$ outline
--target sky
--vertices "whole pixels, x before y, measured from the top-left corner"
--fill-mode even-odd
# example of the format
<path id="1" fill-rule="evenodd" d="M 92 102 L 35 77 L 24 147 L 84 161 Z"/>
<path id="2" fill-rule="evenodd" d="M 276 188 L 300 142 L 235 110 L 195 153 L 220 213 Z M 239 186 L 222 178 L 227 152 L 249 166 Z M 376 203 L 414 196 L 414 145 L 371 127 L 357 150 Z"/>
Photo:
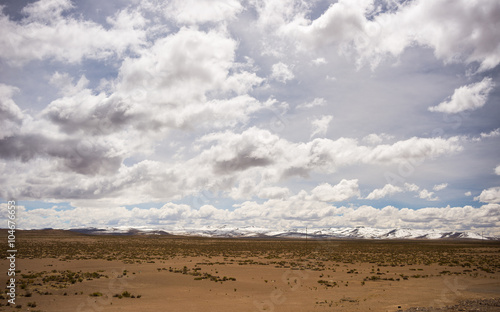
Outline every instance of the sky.
<path id="1" fill-rule="evenodd" d="M 500 2 L 496 0 L 264 0 L 137 0 L 81 1 L 59 0 L 0 0 L 0 217 L 6 225 L 7 201 L 16 200 L 18 228 L 140 227 L 170 229 L 215 226 L 255 226 L 275 229 L 348 227 L 403 228 L 482 232 L 500 236 Z"/>

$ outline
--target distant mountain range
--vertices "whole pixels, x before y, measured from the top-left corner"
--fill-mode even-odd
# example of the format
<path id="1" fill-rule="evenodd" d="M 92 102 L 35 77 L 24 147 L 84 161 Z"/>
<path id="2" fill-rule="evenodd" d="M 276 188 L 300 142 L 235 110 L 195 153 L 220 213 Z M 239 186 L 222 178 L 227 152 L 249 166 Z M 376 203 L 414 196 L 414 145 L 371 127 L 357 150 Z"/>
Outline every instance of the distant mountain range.
<path id="1" fill-rule="evenodd" d="M 500 237 L 484 236 L 478 233 L 465 231 L 463 232 L 449 232 L 433 230 L 423 230 L 402 228 L 394 229 L 379 229 L 367 227 L 343 228 L 309 229 L 298 229 L 276 230 L 251 226 L 245 227 L 234 227 L 233 226 L 209 226 L 197 228 L 186 228 L 171 230 L 144 228 L 114 227 L 112 228 L 91 228 L 69 229 L 72 231 L 80 233 L 96 235 L 171 235 L 188 236 L 211 237 L 238 238 L 296 238 L 327 239 L 332 238 L 355 239 L 453 239 L 500 240 Z"/>

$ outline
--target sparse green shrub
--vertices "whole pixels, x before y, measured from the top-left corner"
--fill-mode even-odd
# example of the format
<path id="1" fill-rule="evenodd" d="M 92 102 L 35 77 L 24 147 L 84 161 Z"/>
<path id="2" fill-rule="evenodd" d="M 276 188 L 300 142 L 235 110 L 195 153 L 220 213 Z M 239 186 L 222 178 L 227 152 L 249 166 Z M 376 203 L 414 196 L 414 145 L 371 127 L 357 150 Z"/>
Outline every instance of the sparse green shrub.
<path id="1" fill-rule="evenodd" d="M 131 295 L 128 291 L 124 291 L 122 294 L 123 297 L 129 298 Z"/>

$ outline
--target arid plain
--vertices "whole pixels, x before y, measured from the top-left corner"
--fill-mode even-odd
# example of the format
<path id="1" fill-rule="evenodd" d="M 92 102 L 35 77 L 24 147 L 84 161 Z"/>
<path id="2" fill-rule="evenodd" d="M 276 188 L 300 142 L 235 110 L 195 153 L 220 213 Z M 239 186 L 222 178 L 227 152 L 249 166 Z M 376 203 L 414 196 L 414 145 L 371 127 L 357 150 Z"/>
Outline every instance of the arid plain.
<path id="1" fill-rule="evenodd" d="M 500 242 L 471 240 L 326 240 L 262 239 L 222 239 L 152 235 L 94 236 L 55 230 L 17 231 L 16 288 L 15 306 L 7 304 L 6 287 L 2 294 L 0 311 L 234 311 L 403 311 L 422 307 L 444 311 L 464 300 L 500 299 Z M 4 252 L 0 265 L 3 286 L 7 284 L 7 272 L 9 263 Z M 499 311 L 500 307 L 492 304 L 480 307 L 485 311 Z"/>

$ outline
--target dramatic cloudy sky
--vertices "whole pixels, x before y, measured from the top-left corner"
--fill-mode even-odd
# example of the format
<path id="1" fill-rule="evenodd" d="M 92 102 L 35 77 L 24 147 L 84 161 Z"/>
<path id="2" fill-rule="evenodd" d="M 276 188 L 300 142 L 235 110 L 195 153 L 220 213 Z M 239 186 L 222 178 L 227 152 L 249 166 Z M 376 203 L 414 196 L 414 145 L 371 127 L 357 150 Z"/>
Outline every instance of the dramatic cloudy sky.
<path id="1" fill-rule="evenodd" d="M 209 225 L 251 225 L 274 228 L 368 226 L 380 228 L 407 227 L 422 229 L 471 230 L 500 235 L 500 2 L 496 0 L 206 0 L 140 1 L 0 0 L 0 178 L 1 218 L 6 219 L 6 201 L 17 200 L 19 228 L 63 228 L 95 226 L 195 227 Z"/>

